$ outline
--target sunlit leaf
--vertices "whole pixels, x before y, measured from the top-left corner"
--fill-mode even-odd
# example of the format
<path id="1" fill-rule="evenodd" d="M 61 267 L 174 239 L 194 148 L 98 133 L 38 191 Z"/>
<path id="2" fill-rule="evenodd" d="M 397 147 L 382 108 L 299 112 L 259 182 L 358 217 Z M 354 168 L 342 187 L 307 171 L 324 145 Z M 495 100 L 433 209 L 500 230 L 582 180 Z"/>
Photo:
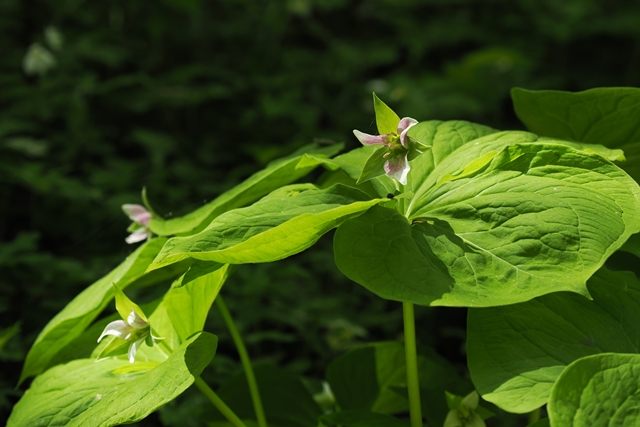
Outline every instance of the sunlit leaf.
<path id="1" fill-rule="evenodd" d="M 509 306 L 470 310 L 468 317 L 467 346 L 469 367 L 474 384 L 483 398 L 511 412 L 525 413 L 541 406 L 547 402 L 551 388 L 565 367 L 574 361 L 585 356 L 605 352 L 640 352 L 640 333 L 636 326 L 640 320 L 640 282 L 631 272 L 617 272 L 601 269 L 589 282 L 589 291 L 593 297 L 592 301 L 575 294 L 557 293 L 537 298 L 531 301 Z"/>

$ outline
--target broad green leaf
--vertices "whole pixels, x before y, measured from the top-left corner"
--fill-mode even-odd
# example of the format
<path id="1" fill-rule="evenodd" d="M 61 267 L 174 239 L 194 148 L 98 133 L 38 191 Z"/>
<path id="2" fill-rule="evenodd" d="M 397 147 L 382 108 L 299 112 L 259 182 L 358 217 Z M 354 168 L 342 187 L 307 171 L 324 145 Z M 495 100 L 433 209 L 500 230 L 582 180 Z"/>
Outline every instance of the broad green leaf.
<path id="1" fill-rule="evenodd" d="M 261 197 L 282 186 L 293 182 L 306 175 L 318 166 L 323 165 L 331 169 L 337 167 L 329 158 L 337 153 L 342 147 L 341 143 L 323 147 L 315 145 L 308 146 L 287 157 L 273 161 L 264 169 L 254 174 L 239 184 L 219 196 L 209 203 L 184 216 L 170 219 L 164 219 L 154 216 L 149 225 L 153 233 L 163 236 L 197 233 L 203 229 L 217 216 L 229 210 L 247 205 L 257 200 Z"/>
<path id="2" fill-rule="evenodd" d="M 533 132 L 541 135 L 568 140 L 600 144 L 610 147 L 619 147 L 630 142 L 640 142 L 640 126 L 637 121 L 640 116 L 640 88 L 620 87 L 597 88 L 579 92 L 571 92 L 552 90 L 542 90 L 538 91 L 514 88 L 511 94 L 516 113 L 521 121 Z"/>
<path id="3" fill-rule="evenodd" d="M 512 97 L 516 113 L 529 130 L 544 136 L 603 145 L 607 147 L 623 149 L 628 160 L 621 165 L 635 180 L 640 180 L 640 125 L 638 120 L 640 116 L 640 88 L 599 88 L 578 92 L 569 92 L 548 90 L 534 91 L 517 88 L 512 90 Z"/>
<path id="4" fill-rule="evenodd" d="M 286 370 L 272 365 L 257 365 L 254 369 L 257 382 L 264 408 L 266 418 L 270 426 L 285 427 L 316 427 L 318 418 L 321 414 L 321 410 L 306 387 L 299 378 Z M 241 419 L 255 420 L 255 415 L 246 380 L 245 374 L 237 374 L 230 378 L 218 391 L 219 395 Z"/>
<path id="5" fill-rule="evenodd" d="M 373 101 L 376 120 L 377 127 L 379 134 L 397 133 L 397 129 L 400 119 L 398 115 L 380 99 L 373 92 Z"/>
<path id="6" fill-rule="evenodd" d="M 169 356 L 161 360 L 151 360 L 131 364 L 124 358 L 80 359 L 52 368 L 35 379 L 31 386 L 14 408 L 8 422 L 9 427 L 27 426 L 31 427 L 63 425 L 68 426 L 110 426 L 131 423 L 142 419 L 162 405 L 172 400 L 188 388 L 213 357 L 217 341 L 216 337 L 207 333 L 195 335 Z"/>
<path id="7" fill-rule="evenodd" d="M 418 146 L 419 150 L 430 153 L 434 166 L 438 165 L 442 160 L 461 146 L 471 141 L 486 135 L 497 132 L 496 130 L 484 125 L 479 124 L 466 121 L 456 120 L 448 121 L 431 120 L 421 122 L 412 127 L 408 132 L 409 139 Z"/>
<path id="8" fill-rule="evenodd" d="M 21 376 L 21 381 L 31 376 L 36 375 L 48 368 L 52 360 L 64 347 L 70 343 L 83 332 L 107 305 L 114 295 L 114 285 L 122 290 L 141 277 L 164 243 L 166 239 L 156 238 L 142 245 L 121 264 L 104 277 L 91 285 L 74 298 L 71 302 L 48 323 L 38 336 L 27 356 Z"/>
<path id="9" fill-rule="evenodd" d="M 480 137 L 497 131 L 486 126 L 466 121 L 445 121 L 431 120 L 418 123 L 408 131 L 408 136 L 412 142 L 422 154 L 410 160 L 411 169 L 408 177 L 407 190 L 414 193 L 439 163 L 450 154 L 463 145 Z"/>
<path id="10" fill-rule="evenodd" d="M 552 427 L 570 427 L 587 426 L 591 427 L 622 426 L 637 426 L 640 419 L 640 354 L 625 354 L 605 353 L 578 359 L 567 367 L 559 377 L 552 390 L 548 406 L 549 419 Z"/>
<path id="11" fill-rule="evenodd" d="M 619 165 L 628 173 L 638 182 L 640 182 L 640 142 L 633 142 L 621 146 L 620 148 L 624 153 L 625 159 L 627 160 Z"/>
<path id="12" fill-rule="evenodd" d="M 521 302 L 547 293 L 564 290 L 586 294 L 585 282 L 628 237 L 640 229 L 640 188 L 625 172 L 600 156 L 585 153 L 555 142 L 538 143 L 535 135 L 523 132 L 499 132 L 477 139 L 462 146 L 444 159 L 417 189 L 407 208 L 407 219 L 387 209 L 379 209 L 345 223 L 336 231 L 334 248 L 337 265 L 348 277 L 385 298 L 431 305 L 464 306 L 491 306 Z"/>
<path id="13" fill-rule="evenodd" d="M 150 318 L 150 323 L 153 331 L 159 335 L 170 348 L 175 348 L 195 333 L 202 331 L 211 306 L 228 276 L 228 266 L 214 263 L 197 262 L 193 264 L 187 272 L 174 283 Z"/>
<path id="14" fill-rule="evenodd" d="M 444 268 L 433 254 L 424 254 L 413 237 L 413 229 L 407 220 L 395 210 L 381 207 L 375 207 L 359 217 L 346 222 L 337 229 L 334 238 L 334 258 L 339 269 L 349 278 L 383 298 L 398 301 L 410 301 L 427 305 L 438 300 L 453 287 L 452 281 Z"/>
<path id="15" fill-rule="evenodd" d="M 218 217 L 202 232 L 188 237 L 175 237 L 168 241 L 150 267 L 154 269 L 189 258 L 226 263 L 247 263 L 268 262 L 282 259 L 302 251 L 312 245 L 324 234 L 348 218 L 359 214 L 385 199 L 371 199 L 365 194 L 355 189 L 341 185 L 337 185 L 324 189 L 320 189 L 310 184 L 300 184 L 284 187 L 277 190 L 249 207 L 232 210 Z"/>
<path id="16" fill-rule="evenodd" d="M 543 150 L 542 145 L 549 145 L 544 148 L 544 153 L 548 154 L 546 158 L 535 158 L 539 161 L 528 166 L 536 170 L 513 170 L 531 175 L 533 171 L 539 175 L 544 171 L 539 168 L 545 168 L 560 167 L 571 168 L 575 165 L 563 163 L 555 166 L 552 152 L 558 149 L 558 154 L 567 152 L 571 153 L 575 150 L 579 151 L 584 163 L 602 156 L 606 159 L 619 157 L 619 151 L 609 150 L 604 147 L 596 148 L 589 144 L 581 144 L 569 141 L 540 138 L 536 135 L 531 133 L 518 131 L 500 131 L 478 138 L 468 142 L 443 159 L 430 174 L 421 181 L 415 184 L 413 190 L 414 194 L 408 214 L 412 217 L 434 197 L 450 189 L 446 187 L 442 188 L 442 184 L 455 181 L 459 184 L 465 184 L 469 181 L 459 181 L 463 178 L 472 178 L 485 172 L 493 172 L 493 170 L 485 171 L 494 156 L 499 160 L 498 154 L 509 154 L 508 147 L 517 145 L 519 146 L 535 144 L 529 151 Z M 620 169 L 606 161 L 601 163 L 606 164 L 612 172 L 605 171 L 622 181 L 631 190 L 634 186 Z M 581 185 L 586 178 L 601 178 L 596 176 L 581 174 L 584 166 L 577 164 L 575 170 L 566 168 L 565 172 L 577 172 L 579 176 L 573 177 L 573 181 Z M 481 191 L 481 187 L 469 184 L 470 189 Z M 586 168 L 596 168 L 600 165 L 590 164 Z M 512 153 L 521 157 L 526 160 L 520 153 Z M 513 166 L 526 167 L 526 164 Z M 558 178 L 556 174 L 549 177 Z M 502 176 L 506 179 L 510 176 Z M 557 147 L 560 145 L 566 148 Z"/>
<path id="17" fill-rule="evenodd" d="M 588 355 L 606 352 L 640 352 L 640 331 L 637 327 L 640 321 L 640 283 L 633 273 L 610 271 L 603 267 L 589 282 L 589 291 L 593 297 L 592 301 L 575 294 L 557 293 L 540 297 L 528 302 L 508 306 L 469 310 L 467 337 L 468 365 L 476 388 L 483 398 L 510 412 L 524 413 L 546 404 L 552 386 L 565 367 L 573 361 Z"/>

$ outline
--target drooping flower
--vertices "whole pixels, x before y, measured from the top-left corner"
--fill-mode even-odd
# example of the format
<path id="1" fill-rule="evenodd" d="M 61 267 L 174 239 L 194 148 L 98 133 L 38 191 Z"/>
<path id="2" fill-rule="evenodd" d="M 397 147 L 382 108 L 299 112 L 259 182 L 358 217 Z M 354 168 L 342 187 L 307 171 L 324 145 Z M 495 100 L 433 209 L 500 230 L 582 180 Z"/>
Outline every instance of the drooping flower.
<path id="1" fill-rule="evenodd" d="M 151 219 L 151 214 L 144 206 L 137 204 L 125 204 L 121 206 L 124 213 L 135 223 L 128 229 L 132 233 L 124 240 L 129 244 L 136 243 L 150 238 L 152 234 L 148 227 L 148 225 Z"/>
<path id="2" fill-rule="evenodd" d="M 126 320 L 118 320 L 109 322 L 98 339 L 98 344 L 105 336 L 113 336 L 127 341 L 131 341 L 128 352 L 128 358 L 130 363 L 134 363 L 136 354 L 139 347 L 151 334 L 149 324 L 142 315 L 138 314 L 132 309 Z"/>
<path id="3" fill-rule="evenodd" d="M 407 135 L 408 130 L 413 126 L 419 122 L 411 117 L 403 117 L 398 123 L 396 132 L 377 135 L 367 134 L 357 130 L 353 130 L 355 137 L 364 145 L 379 145 L 384 146 L 386 151 L 383 156 L 386 160 L 383 167 L 386 174 L 400 182 L 401 184 L 406 185 L 410 167 L 408 159 L 409 145 L 409 139 Z"/>

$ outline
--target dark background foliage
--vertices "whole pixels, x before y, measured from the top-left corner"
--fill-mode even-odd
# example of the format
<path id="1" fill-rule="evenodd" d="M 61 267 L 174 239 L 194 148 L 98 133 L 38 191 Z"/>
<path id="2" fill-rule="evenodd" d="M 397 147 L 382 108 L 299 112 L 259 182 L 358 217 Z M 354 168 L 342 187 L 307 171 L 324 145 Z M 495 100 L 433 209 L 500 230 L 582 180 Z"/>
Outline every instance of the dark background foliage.
<path id="1" fill-rule="evenodd" d="M 353 0 L 217 1 L 187 0 L 90 2 L 85 0 L 3 0 L 0 4 L 0 290 L 0 419 L 22 393 L 15 387 L 21 362 L 39 329 L 81 289 L 106 272 L 132 250 L 123 241 L 128 220 L 119 210 L 122 203 L 139 201 L 140 187 L 147 186 L 153 206 L 165 216 L 179 215 L 201 205 L 273 159 L 317 138 L 342 141 L 355 147 L 351 129 L 373 130 L 370 91 L 375 91 L 401 114 L 421 119 L 467 119 L 502 128 L 519 127 L 508 98 L 512 86 L 577 90 L 598 86 L 637 86 L 640 82 L 640 4 L 629 0 L 610 3 L 581 0 L 427 0 L 357 1 Z M 327 237 L 317 248 L 280 264 L 239 267 L 224 292 L 256 359 L 276 362 L 308 377 L 321 378 L 329 360 L 355 341 L 398 338 L 401 330 L 398 306 L 377 299 L 343 279 L 335 269 Z M 463 367 L 464 310 L 421 310 L 417 311 L 420 340 Z M 235 369 L 235 354 L 215 314 L 209 328 L 223 337 L 211 376 L 220 381 Z M 172 417 L 165 413 L 164 423 L 173 424 Z"/>

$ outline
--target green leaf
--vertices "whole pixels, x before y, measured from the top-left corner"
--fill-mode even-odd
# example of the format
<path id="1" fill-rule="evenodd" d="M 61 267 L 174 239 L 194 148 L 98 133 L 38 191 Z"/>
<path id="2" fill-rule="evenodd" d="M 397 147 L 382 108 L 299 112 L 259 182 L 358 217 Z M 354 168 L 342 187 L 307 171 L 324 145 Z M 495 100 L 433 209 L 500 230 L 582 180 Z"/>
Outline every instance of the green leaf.
<path id="1" fill-rule="evenodd" d="M 537 298 L 531 301 L 509 306 L 469 310 L 467 337 L 468 365 L 476 388 L 483 398 L 510 412 L 524 413 L 544 405 L 547 401 L 551 387 L 566 366 L 581 357 L 602 352 L 640 352 L 640 332 L 637 327 L 640 321 L 640 283 L 633 273 L 610 271 L 603 267 L 588 283 L 593 302 L 575 294 L 557 293 Z"/>
<path id="2" fill-rule="evenodd" d="M 537 136 L 521 132 L 499 132 L 467 143 L 445 158 L 416 190 L 408 206 L 407 221 L 381 209 L 341 225 L 335 236 L 336 263 L 347 276 L 383 297 L 422 304 L 456 306 L 489 306 L 516 303 L 552 292 L 564 290 L 586 294 L 585 282 L 628 237 L 640 229 L 640 187 L 618 167 L 599 156 L 582 152 L 555 142 L 536 143 Z"/>
<path id="3" fill-rule="evenodd" d="M 434 166 L 438 165 L 441 161 L 461 146 L 480 137 L 497 132 L 496 130 L 484 125 L 479 124 L 466 121 L 456 120 L 448 121 L 430 120 L 421 122 L 411 127 L 407 134 L 412 142 L 416 143 L 420 151 L 429 152 Z"/>
<path id="4" fill-rule="evenodd" d="M 321 410 L 310 393 L 299 378 L 286 370 L 272 365 L 258 365 L 254 367 L 256 379 L 269 425 L 280 427 L 317 427 L 317 418 L 321 415 Z M 219 395 L 241 419 L 255 419 L 255 414 L 249 392 L 245 375 L 241 373 L 233 376 L 217 391 Z"/>
<path id="5" fill-rule="evenodd" d="M 546 90 L 542 91 L 534 91 L 517 88 L 512 90 L 512 98 L 517 115 L 529 130 L 544 136 L 603 145 L 607 147 L 620 148 L 626 153 L 627 161 L 621 165 L 635 180 L 640 181 L 640 125 L 638 121 L 640 114 L 640 88 L 599 88 L 578 92 L 570 92 Z"/>
<path id="6" fill-rule="evenodd" d="M 130 363 L 125 358 L 80 359 L 54 367 L 35 379 L 31 386 L 14 408 L 8 422 L 8 426 L 48 426 L 55 425 L 78 426 L 94 425 L 107 426 L 131 423 L 142 419 L 162 405 L 172 400 L 188 388 L 213 357 L 217 341 L 216 337 L 206 332 L 194 336 L 164 360 Z"/>
<path id="7" fill-rule="evenodd" d="M 124 289 L 143 275 L 145 271 L 159 251 L 166 239 L 157 238 L 149 241 L 142 245 L 121 264 L 105 276 L 91 285 L 74 298 L 69 304 L 50 321 L 40 333 L 28 354 L 21 375 L 20 382 L 31 376 L 38 374 L 51 366 L 51 362 L 57 354 L 83 332 L 107 305 L 114 295 L 114 285 L 120 289 Z"/>
<path id="8" fill-rule="evenodd" d="M 254 174 L 239 184 L 219 196 L 209 203 L 184 216 L 170 219 L 163 219 L 156 216 L 152 217 L 149 227 L 153 233 L 163 236 L 189 234 L 198 232 L 205 228 L 215 217 L 229 210 L 247 205 L 281 186 L 291 183 L 306 175 L 318 166 L 323 165 L 331 169 L 337 167 L 329 158 L 342 148 L 341 143 L 323 147 L 317 145 L 307 146 L 287 157 L 273 161 L 264 169 Z"/>
<path id="9" fill-rule="evenodd" d="M 195 333 L 202 331 L 211 306 L 223 285 L 228 275 L 228 266 L 215 263 L 195 262 L 183 276 L 176 280 L 150 318 L 150 324 L 154 332 L 160 336 L 169 348 L 176 348 Z"/>
<path id="10" fill-rule="evenodd" d="M 541 135 L 562 139 L 600 144 L 610 147 L 619 147 L 630 142 L 640 142 L 640 126 L 637 121 L 640 116 L 640 88 L 613 87 L 611 88 L 597 88 L 579 92 L 571 92 L 552 90 L 544 90 L 538 91 L 514 88 L 511 93 L 515 111 L 519 118 L 531 131 Z"/>
<path id="11" fill-rule="evenodd" d="M 588 426 L 592 427 L 609 426 L 628 426 L 637 425 L 640 415 L 640 354 L 623 354 L 605 353 L 578 359 L 567 367 L 559 377 L 552 390 L 548 410 L 551 426 L 557 427 L 572 426 Z"/>
<path id="12" fill-rule="evenodd" d="M 373 92 L 373 101 L 376 120 L 377 127 L 379 134 L 393 134 L 397 133 L 397 129 L 400 119 L 398 115 L 380 99 Z"/>
<path id="13" fill-rule="evenodd" d="M 628 173 L 638 182 L 640 182 L 640 142 L 632 142 L 621 146 L 620 149 L 623 150 L 626 161 L 621 164 L 621 167 Z"/>
<path id="14" fill-rule="evenodd" d="M 382 298 L 399 301 L 410 301 L 427 305 L 438 300 L 452 288 L 452 280 L 434 255 L 423 253 L 413 237 L 413 229 L 407 220 L 395 210 L 381 207 L 375 207 L 359 217 L 346 222 L 337 229 L 334 238 L 334 257 L 337 266 L 346 276 Z"/>
<path id="15" fill-rule="evenodd" d="M 414 193 L 427 178 L 439 163 L 458 148 L 473 140 L 497 131 L 486 126 L 464 121 L 443 121 L 432 120 L 421 122 L 410 128 L 407 135 L 422 154 L 410 160 L 411 169 L 408 176 L 407 190 Z"/>
<path id="16" fill-rule="evenodd" d="M 357 215 L 386 199 L 370 199 L 364 193 L 349 187 L 337 185 L 321 190 L 310 184 L 300 184 L 284 187 L 277 190 L 249 207 L 232 210 L 218 217 L 202 232 L 188 237 L 177 237 L 169 239 L 149 269 L 154 269 L 189 258 L 226 263 L 247 263 L 268 262 L 282 259 L 302 251 L 317 241 L 322 235 L 350 217 Z"/>
<path id="17" fill-rule="evenodd" d="M 384 164 L 387 160 L 383 157 L 387 152 L 387 150 L 379 147 L 374 147 L 377 148 L 370 156 L 367 160 L 364 166 L 360 175 L 357 180 L 357 185 L 367 181 L 385 174 L 384 168 Z"/>

